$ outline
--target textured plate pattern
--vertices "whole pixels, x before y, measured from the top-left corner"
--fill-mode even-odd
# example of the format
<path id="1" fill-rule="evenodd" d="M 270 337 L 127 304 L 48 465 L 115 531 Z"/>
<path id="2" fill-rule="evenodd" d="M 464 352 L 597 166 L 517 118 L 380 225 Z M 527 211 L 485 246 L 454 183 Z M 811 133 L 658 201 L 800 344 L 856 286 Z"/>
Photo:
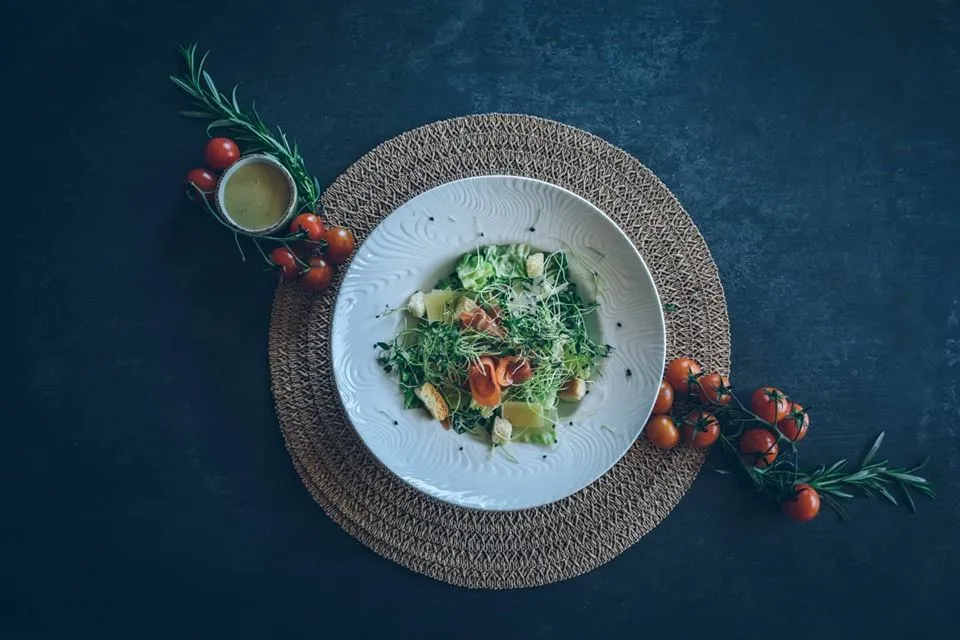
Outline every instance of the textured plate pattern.
<path id="1" fill-rule="evenodd" d="M 665 330 L 659 301 L 652 278 L 632 243 L 613 222 L 587 201 L 559 187 L 534 179 L 506 176 L 488 176 L 455 181 L 430 190 L 398 208 L 373 231 L 357 253 L 343 281 L 334 314 L 331 347 L 333 367 L 344 408 L 364 442 L 385 466 L 411 485 L 446 502 L 479 509 L 503 510 L 536 507 L 567 497 L 600 477 L 625 453 L 641 431 L 655 399 L 663 367 Z M 379 369 L 370 339 L 390 341 L 402 320 L 402 314 L 383 315 L 384 307 L 401 307 L 416 289 L 429 289 L 439 276 L 448 273 L 458 256 L 482 244 L 503 244 L 525 242 L 545 251 L 568 250 L 575 261 L 574 277 L 581 291 L 602 304 L 596 316 L 601 340 L 615 347 L 596 386 L 557 429 L 558 443 L 549 448 L 526 444 L 510 445 L 513 460 L 471 437 L 444 430 L 422 411 L 404 411 L 397 384 Z"/>
<path id="2" fill-rule="evenodd" d="M 665 518 L 689 488 L 704 460 L 701 451 L 679 448 L 663 453 L 640 437 L 618 463 L 594 483 L 567 498 L 533 510 L 487 511 L 458 507 L 430 497 L 397 478 L 365 446 L 343 412 L 333 376 L 330 352 L 331 325 L 335 295 L 307 295 L 294 286 L 280 285 L 273 304 L 269 346 L 270 368 L 280 427 L 294 466 L 310 493 L 330 518 L 375 552 L 410 569 L 449 583 L 474 588 L 516 588 L 547 584 L 584 573 L 616 557 Z M 555 122 L 527 116 L 491 114 L 439 122 L 405 133 L 375 148 L 341 175 L 323 194 L 324 213 L 334 223 L 348 223 L 362 242 L 383 218 L 419 194 L 453 180 L 480 175 L 519 175 L 541 179 L 565 188 L 597 205 L 621 228 L 643 255 L 662 301 L 676 304 L 680 310 L 667 314 L 667 357 L 695 354 L 706 367 L 729 373 L 729 325 L 721 283 L 707 247 L 694 224 L 666 187 L 641 162 L 595 136 Z"/>

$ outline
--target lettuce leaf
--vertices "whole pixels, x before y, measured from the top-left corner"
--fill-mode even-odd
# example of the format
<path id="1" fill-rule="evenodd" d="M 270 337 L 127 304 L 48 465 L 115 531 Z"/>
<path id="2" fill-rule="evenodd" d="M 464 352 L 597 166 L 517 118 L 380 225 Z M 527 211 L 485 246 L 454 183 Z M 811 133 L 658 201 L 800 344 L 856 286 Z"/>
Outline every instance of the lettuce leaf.
<path id="1" fill-rule="evenodd" d="M 492 281 L 507 281 L 517 278 L 526 277 L 526 258 L 530 253 L 530 246 L 523 244 L 512 245 L 488 246 L 461 256 L 456 266 L 456 273 L 465 289 L 471 291 L 478 291 Z"/>
<path id="2" fill-rule="evenodd" d="M 477 291 L 483 288 L 495 273 L 495 269 L 493 263 L 487 260 L 485 250 L 465 254 L 460 258 L 456 266 L 456 273 L 465 289 L 471 291 Z"/>

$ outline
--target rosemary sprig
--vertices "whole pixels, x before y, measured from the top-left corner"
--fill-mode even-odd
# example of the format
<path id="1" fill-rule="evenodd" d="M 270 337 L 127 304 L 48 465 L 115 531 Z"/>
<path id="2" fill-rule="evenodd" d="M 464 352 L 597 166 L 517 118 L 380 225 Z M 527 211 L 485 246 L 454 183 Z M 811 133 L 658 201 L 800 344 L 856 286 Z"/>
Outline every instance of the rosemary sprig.
<path id="1" fill-rule="evenodd" d="M 299 211 L 314 211 L 319 204 L 320 188 L 318 180 L 307 171 L 296 141 L 291 144 L 285 133 L 277 126 L 277 137 L 263 122 L 254 105 L 249 112 L 241 109 L 237 100 L 237 85 L 233 87 L 229 97 L 218 90 L 211 76 L 203 67 L 209 52 L 203 54 L 198 60 L 196 54 L 197 44 L 179 48 L 188 69 L 184 76 L 170 76 L 171 81 L 191 96 L 198 110 L 180 111 L 183 116 L 211 120 L 206 129 L 209 136 L 214 129 L 225 129 L 238 141 L 248 143 L 245 150 L 251 152 L 266 152 L 276 157 L 290 172 L 297 186 Z"/>
<path id="2" fill-rule="evenodd" d="M 817 491 L 825 502 L 843 518 L 847 517 L 840 501 L 855 498 L 855 491 L 868 497 L 880 496 L 895 505 L 901 504 L 893 491 L 898 488 L 904 502 L 913 513 L 917 509 L 911 491 L 935 499 L 935 492 L 928 480 L 916 474 L 925 464 L 926 460 L 911 468 L 899 468 L 890 466 L 887 460 L 875 461 L 885 435 L 883 431 L 878 435 L 855 471 L 845 470 L 847 460 L 840 460 L 828 467 L 824 465 L 806 469 L 799 468 L 796 444 L 780 432 L 776 425 L 770 424 L 751 412 L 734 396 L 735 404 L 717 411 L 716 415 L 721 424 L 721 444 L 723 452 L 733 467 L 741 470 L 759 492 L 773 500 L 780 501 L 791 495 L 796 484 L 808 484 Z M 738 450 L 738 441 L 744 430 L 744 423 L 756 423 L 769 430 L 777 437 L 781 455 L 768 468 L 758 468 L 743 459 Z"/>
<path id="3" fill-rule="evenodd" d="M 858 490 L 871 498 L 876 493 L 895 505 L 900 504 L 890 489 L 899 488 L 909 509 L 914 512 L 917 508 L 909 491 L 913 490 L 932 499 L 935 498 L 935 493 L 928 480 L 915 474 L 926 464 L 926 460 L 909 469 L 890 467 L 887 460 L 874 461 L 885 434 L 881 432 L 863 459 L 858 469 L 851 473 L 843 471 L 847 460 L 841 460 L 826 469 L 823 465 L 800 473 L 796 482 L 810 485 L 822 495 L 826 494 L 835 498 L 848 499 L 855 497 L 849 491 Z"/>

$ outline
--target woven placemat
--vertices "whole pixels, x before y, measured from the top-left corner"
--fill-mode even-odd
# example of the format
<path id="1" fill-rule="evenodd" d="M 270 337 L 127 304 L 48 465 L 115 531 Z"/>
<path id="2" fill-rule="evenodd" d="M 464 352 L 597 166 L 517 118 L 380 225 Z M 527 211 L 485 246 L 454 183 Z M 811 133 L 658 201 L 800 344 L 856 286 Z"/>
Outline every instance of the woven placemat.
<path id="1" fill-rule="evenodd" d="M 375 552 L 413 570 L 446 582 L 470 588 L 515 588 L 542 585 L 585 573 L 617 556 L 665 518 L 692 483 L 704 461 L 702 452 L 681 447 L 666 452 L 655 449 L 642 437 L 603 478 L 567 499 L 540 508 L 511 512 L 483 512 L 455 507 L 425 496 L 396 478 L 367 451 L 342 412 L 331 369 L 329 342 L 334 294 L 311 296 L 294 286 L 280 285 L 274 301 L 269 343 L 271 375 L 280 425 L 293 462 L 310 493 L 330 517 Z M 445 182 L 477 175 L 506 174 L 538 178 L 563 187 L 591 201 L 613 219 L 635 243 L 651 271 L 663 302 L 676 304 L 679 310 L 667 314 L 667 355 L 693 354 L 709 369 L 729 372 L 730 341 L 726 304 L 716 268 L 701 234 L 673 195 L 646 167 L 623 151 L 590 134 L 553 121 L 519 115 L 492 114 L 465 117 L 431 124 L 401 135 L 375 148 L 340 176 L 323 196 L 324 213 L 334 223 L 349 225 L 361 242 L 382 218 L 413 197 Z"/>

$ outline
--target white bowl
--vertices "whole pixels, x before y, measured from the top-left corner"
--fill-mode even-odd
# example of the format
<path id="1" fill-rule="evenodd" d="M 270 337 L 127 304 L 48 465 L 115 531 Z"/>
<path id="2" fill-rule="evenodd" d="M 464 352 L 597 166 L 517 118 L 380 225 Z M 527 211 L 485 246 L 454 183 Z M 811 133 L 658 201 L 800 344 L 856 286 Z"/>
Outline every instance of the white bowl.
<path id="1" fill-rule="evenodd" d="M 665 328 L 661 305 L 653 279 L 633 244 L 607 216 L 581 197 L 547 182 L 512 176 L 486 176 L 450 182 L 417 196 L 386 217 L 359 248 L 340 287 L 332 324 L 332 365 L 343 407 L 363 442 L 388 469 L 413 487 L 446 502 L 476 509 L 505 510 L 532 508 L 559 500 L 579 491 L 608 471 L 627 451 L 643 429 L 657 395 L 665 358 Z M 429 290 L 438 279 L 451 271 L 458 256 L 480 245 L 522 242 L 543 250 L 569 250 L 587 264 L 571 274 L 583 293 L 595 290 L 591 269 L 599 275 L 599 309 L 595 315 L 599 340 L 615 347 L 588 395 L 557 428 L 558 443 L 550 447 L 516 443 L 508 445 L 515 462 L 472 437 L 445 430 L 422 410 L 406 411 L 397 382 L 379 367 L 374 343 L 392 341 L 403 314 L 382 315 L 385 309 L 403 306 L 414 291 Z"/>

